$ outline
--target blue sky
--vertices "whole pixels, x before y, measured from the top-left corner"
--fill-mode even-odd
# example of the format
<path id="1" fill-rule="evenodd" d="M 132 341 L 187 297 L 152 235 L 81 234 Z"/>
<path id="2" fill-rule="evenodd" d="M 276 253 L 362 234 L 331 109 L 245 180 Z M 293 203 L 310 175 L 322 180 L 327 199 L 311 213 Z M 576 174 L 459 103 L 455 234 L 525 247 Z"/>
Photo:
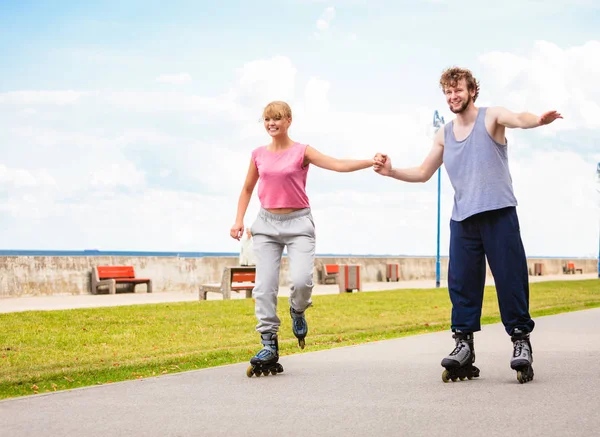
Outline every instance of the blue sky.
<path id="1" fill-rule="evenodd" d="M 600 92 L 596 82 L 600 69 L 600 8 L 590 0 L 478 2 L 474 1 L 290 0 L 256 2 L 138 1 L 4 1 L 0 7 L 0 237 L 4 249 L 61 249 L 235 251 L 239 244 L 228 237 L 251 150 L 268 140 L 258 120 L 262 107 L 272 99 L 287 99 L 295 112 L 292 137 L 336 157 L 370 158 L 377 150 L 389 153 L 395 165 L 417 166 L 430 148 L 428 127 L 435 108 L 451 119 L 438 86 L 440 71 L 453 64 L 471 68 L 482 84 L 479 105 L 503 105 L 515 111 L 541 112 L 556 108 L 566 117 L 553 127 L 509 133 L 509 154 L 527 253 L 542 256 L 594 256 L 597 252 L 599 214 L 594 177 L 596 162 L 600 161 Z M 387 180 L 370 171 L 340 175 L 313 168 L 309 174 L 309 193 L 317 221 L 319 252 L 435 254 L 436 180 L 414 185 Z M 446 253 L 452 193 L 443 171 L 442 253 Z M 254 197 L 245 222 L 250 226 L 259 205 Z"/>

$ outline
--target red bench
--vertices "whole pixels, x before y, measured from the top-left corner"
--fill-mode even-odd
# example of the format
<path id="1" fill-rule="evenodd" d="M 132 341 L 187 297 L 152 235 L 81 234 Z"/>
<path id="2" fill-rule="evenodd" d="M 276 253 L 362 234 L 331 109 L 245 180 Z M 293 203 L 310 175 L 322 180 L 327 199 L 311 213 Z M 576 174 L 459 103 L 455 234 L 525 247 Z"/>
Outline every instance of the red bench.
<path id="1" fill-rule="evenodd" d="M 127 285 L 131 292 L 135 292 L 135 286 L 139 284 L 146 284 L 148 293 L 152 293 L 152 280 L 147 278 L 136 278 L 134 268 L 133 266 L 97 266 L 93 268 L 92 273 L 91 288 L 92 294 L 97 294 L 100 288 L 108 288 L 109 294 L 115 294 L 116 292 L 117 285 Z"/>
<path id="2" fill-rule="evenodd" d="M 576 268 L 575 264 L 573 262 L 569 262 L 564 266 L 563 267 L 563 273 L 568 274 L 576 274 L 576 272 L 581 272 L 579 273 L 583 274 L 583 269 L 581 268 Z"/>
<path id="3" fill-rule="evenodd" d="M 231 288 L 234 291 L 240 291 L 248 289 L 248 285 L 235 285 L 233 284 L 250 283 L 255 284 L 255 272 L 234 272 L 232 276 L 231 283 L 232 283 Z"/>
<path id="4" fill-rule="evenodd" d="M 233 267 L 225 267 L 222 276 L 221 283 L 211 284 L 202 284 L 199 288 L 199 300 L 206 300 L 207 292 L 213 292 L 222 294 L 224 299 L 231 299 L 231 292 L 233 291 L 238 292 L 245 291 L 245 298 L 251 298 L 255 282 L 256 270 L 256 266 L 235 266 Z"/>
<path id="5" fill-rule="evenodd" d="M 327 281 L 333 279 L 334 283 L 338 283 L 339 273 L 339 265 L 337 264 L 324 264 L 322 267 L 322 283 L 326 285 Z"/>

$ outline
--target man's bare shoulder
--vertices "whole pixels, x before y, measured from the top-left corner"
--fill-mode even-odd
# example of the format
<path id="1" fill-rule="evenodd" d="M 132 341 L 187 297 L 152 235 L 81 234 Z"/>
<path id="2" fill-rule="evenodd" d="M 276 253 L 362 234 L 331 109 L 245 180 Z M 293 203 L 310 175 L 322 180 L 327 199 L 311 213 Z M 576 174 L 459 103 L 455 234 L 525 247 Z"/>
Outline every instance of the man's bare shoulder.
<path id="1" fill-rule="evenodd" d="M 487 108 L 486 115 L 492 116 L 490 117 L 498 118 L 498 116 L 502 114 L 508 113 L 510 112 L 506 107 L 500 106 L 490 106 Z"/>
<path id="2" fill-rule="evenodd" d="M 505 108 L 501 106 L 489 106 L 486 111 L 485 119 L 486 123 L 486 125 L 490 126 L 494 124 L 498 124 L 498 120 L 500 116 L 504 113 L 508 112 L 509 111 Z"/>
<path id="3" fill-rule="evenodd" d="M 438 130 L 436 133 L 434 140 L 435 144 L 443 147 L 444 145 L 445 130 L 447 125 L 442 125 Z"/>

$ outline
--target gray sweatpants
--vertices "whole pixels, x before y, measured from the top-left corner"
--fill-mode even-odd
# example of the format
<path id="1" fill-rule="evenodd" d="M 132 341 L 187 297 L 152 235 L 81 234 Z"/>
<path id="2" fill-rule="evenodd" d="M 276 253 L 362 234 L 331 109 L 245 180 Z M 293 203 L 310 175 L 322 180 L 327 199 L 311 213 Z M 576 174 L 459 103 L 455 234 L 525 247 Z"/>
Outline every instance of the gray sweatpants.
<path id="1" fill-rule="evenodd" d="M 296 311 L 303 311 L 312 304 L 313 276 L 315 252 L 315 227 L 310 207 L 287 214 L 273 214 L 261 208 L 257 217 L 251 228 L 253 239 L 253 247 L 256 260 L 256 276 L 253 294 L 255 301 L 255 312 L 258 322 L 256 330 L 261 333 L 278 331 L 280 324 L 280 320 L 277 315 L 277 297 L 279 289 L 280 265 L 284 247 L 286 247 L 289 260 L 290 284 L 290 291 L 289 304 Z"/>

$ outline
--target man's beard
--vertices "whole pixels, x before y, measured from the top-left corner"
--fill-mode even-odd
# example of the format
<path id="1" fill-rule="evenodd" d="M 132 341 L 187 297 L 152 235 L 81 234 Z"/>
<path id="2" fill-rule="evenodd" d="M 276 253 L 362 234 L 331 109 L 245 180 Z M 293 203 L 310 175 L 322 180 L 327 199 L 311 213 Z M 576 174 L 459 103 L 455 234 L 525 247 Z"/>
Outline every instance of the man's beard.
<path id="1" fill-rule="evenodd" d="M 464 112 L 471 102 L 471 97 L 469 94 L 468 97 L 467 101 L 463 102 L 463 104 L 457 109 L 456 110 L 452 108 L 452 105 L 448 106 L 452 113 L 459 114 L 463 112 Z"/>

